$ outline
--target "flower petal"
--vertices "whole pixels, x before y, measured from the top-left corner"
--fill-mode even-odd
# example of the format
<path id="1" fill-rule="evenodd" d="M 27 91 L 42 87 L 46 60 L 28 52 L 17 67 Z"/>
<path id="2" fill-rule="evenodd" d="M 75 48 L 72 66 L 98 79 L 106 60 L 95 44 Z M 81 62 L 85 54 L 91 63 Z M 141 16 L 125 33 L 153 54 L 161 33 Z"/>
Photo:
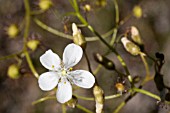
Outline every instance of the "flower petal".
<path id="1" fill-rule="evenodd" d="M 61 67 L 60 66 L 61 61 L 58 55 L 52 52 L 52 50 L 50 50 L 46 51 L 40 58 L 40 61 L 42 65 L 46 68 L 50 70 L 59 70 L 57 69 Z"/>
<path id="2" fill-rule="evenodd" d="M 42 74 L 41 74 L 38 80 L 39 86 L 42 90 L 47 91 L 51 90 L 57 86 L 59 79 L 59 77 L 56 72 L 46 72 Z"/>
<path id="3" fill-rule="evenodd" d="M 63 56 L 63 61 L 66 69 L 70 68 L 74 66 L 81 60 L 83 53 L 83 51 L 81 47 L 77 45 L 72 43 L 72 44 L 67 45 L 64 51 Z"/>
<path id="4" fill-rule="evenodd" d="M 73 83 L 80 87 L 85 88 L 90 88 L 94 85 L 95 81 L 95 79 L 93 75 L 89 72 L 84 70 L 76 70 L 69 73 L 71 74 L 67 76 L 71 76 L 72 78 Z"/>
<path id="5" fill-rule="evenodd" d="M 65 79 L 61 79 L 61 81 L 58 85 L 58 89 L 56 95 L 57 99 L 60 103 L 64 103 L 68 101 L 72 98 L 72 87 L 69 81 Z"/>

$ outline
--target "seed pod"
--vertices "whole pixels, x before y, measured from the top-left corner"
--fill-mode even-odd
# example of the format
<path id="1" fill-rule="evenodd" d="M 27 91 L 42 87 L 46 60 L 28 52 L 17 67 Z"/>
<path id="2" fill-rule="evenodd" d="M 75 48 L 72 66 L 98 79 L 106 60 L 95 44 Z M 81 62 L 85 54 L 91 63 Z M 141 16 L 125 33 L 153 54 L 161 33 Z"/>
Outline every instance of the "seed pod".
<path id="1" fill-rule="evenodd" d="M 66 101 L 66 105 L 72 108 L 76 108 L 75 107 L 78 101 L 76 97 L 74 96 L 73 95 L 72 99 L 67 102 Z"/>
<path id="2" fill-rule="evenodd" d="M 126 50 L 127 51 L 131 54 L 135 56 L 140 54 L 141 52 L 139 47 L 135 44 L 129 40 L 128 41 L 127 37 L 123 37 L 121 40 L 122 44 L 123 42 L 124 47 Z"/>
<path id="3" fill-rule="evenodd" d="M 18 27 L 16 26 L 18 25 L 12 24 L 7 28 L 7 34 L 8 34 L 10 38 L 14 38 L 18 35 L 19 31 Z"/>
<path id="4" fill-rule="evenodd" d="M 159 91 L 162 91 L 165 87 L 163 80 L 163 75 L 159 74 L 161 73 L 156 73 L 154 79 L 156 86 Z"/>
<path id="5" fill-rule="evenodd" d="M 93 89 L 93 92 L 96 104 L 96 113 L 102 113 L 104 101 L 104 93 L 102 89 L 100 89 L 102 88 L 97 85 L 95 85 Z"/>
<path id="6" fill-rule="evenodd" d="M 113 62 L 104 56 L 103 56 L 98 53 L 97 52 L 94 56 L 96 61 L 102 65 L 107 69 L 111 70 L 115 70 L 115 66 Z"/>
<path id="7" fill-rule="evenodd" d="M 136 18 L 140 18 L 142 15 L 142 8 L 139 6 L 135 6 L 133 9 L 133 14 Z"/>
<path id="8" fill-rule="evenodd" d="M 78 45 L 82 47 L 84 50 L 86 46 L 86 41 L 84 36 L 82 34 L 80 29 L 78 29 L 76 24 L 74 23 L 72 24 L 73 38 L 73 42 Z"/>
<path id="9" fill-rule="evenodd" d="M 20 77 L 19 68 L 16 64 L 13 64 L 9 66 L 8 69 L 8 73 L 7 71 L 8 76 L 12 79 L 18 79 Z"/>

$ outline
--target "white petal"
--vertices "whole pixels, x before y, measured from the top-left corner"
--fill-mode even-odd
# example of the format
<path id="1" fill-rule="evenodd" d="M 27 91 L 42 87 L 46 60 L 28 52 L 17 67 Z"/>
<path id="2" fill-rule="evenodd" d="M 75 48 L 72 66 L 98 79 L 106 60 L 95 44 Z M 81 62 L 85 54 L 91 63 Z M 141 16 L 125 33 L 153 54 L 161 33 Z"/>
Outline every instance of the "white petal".
<path id="1" fill-rule="evenodd" d="M 50 50 L 46 51 L 40 58 L 40 61 L 42 65 L 46 68 L 50 70 L 59 70 L 57 69 L 61 67 L 60 66 L 61 61 L 58 55 L 52 52 L 52 50 Z"/>
<path id="2" fill-rule="evenodd" d="M 42 90 L 47 91 L 51 90 L 57 86 L 59 79 L 59 77 L 56 72 L 46 72 L 42 74 L 41 74 L 38 80 L 39 86 Z"/>
<path id="3" fill-rule="evenodd" d="M 58 85 L 58 87 L 56 95 L 57 99 L 60 103 L 64 103 L 68 101 L 72 98 L 72 87 L 69 81 L 65 79 L 66 80 L 61 79 L 61 81 Z"/>
<path id="4" fill-rule="evenodd" d="M 83 53 L 83 51 L 81 47 L 77 45 L 72 43 L 72 44 L 67 45 L 64 51 L 63 56 L 63 61 L 66 69 L 70 68 L 74 66 L 81 60 Z"/>
<path id="5" fill-rule="evenodd" d="M 70 75 L 67 76 L 71 76 L 74 83 L 75 84 L 80 87 L 85 88 L 90 88 L 94 85 L 95 81 L 95 79 L 93 75 L 89 72 L 84 70 L 78 70 L 70 72 Z"/>

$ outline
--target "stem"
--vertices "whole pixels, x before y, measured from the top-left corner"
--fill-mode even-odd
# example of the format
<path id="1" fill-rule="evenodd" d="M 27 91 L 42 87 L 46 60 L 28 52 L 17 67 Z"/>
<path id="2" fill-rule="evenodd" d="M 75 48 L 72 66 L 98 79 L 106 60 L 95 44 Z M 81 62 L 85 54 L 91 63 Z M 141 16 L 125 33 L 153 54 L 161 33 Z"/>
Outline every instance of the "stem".
<path id="1" fill-rule="evenodd" d="M 131 89 L 136 92 L 144 94 L 151 97 L 160 101 L 161 100 L 159 96 L 152 93 L 148 91 L 142 89 L 136 88 Z"/>
<path id="2" fill-rule="evenodd" d="M 22 54 L 22 51 L 20 51 L 20 52 L 9 55 L 1 57 L 0 56 L 0 61 L 3 60 L 5 60 L 16 57 L 21 54 Z"/>
<path id="3" fill-rule="evenodd" d="M 87 63 L 89 71 L 90 72 L 93 74 L 92 71 L 90 64 L 89 58 L 88 58 L 86 50 L 84 50 L 85 56 Z"/>
<path id="4" fill-rule="evenodd" d="M 96 75 L 97 75 L 97 74 L 100 70 L 102 66 L 103 65 L 99 64 L 98 65 L 94 71 L 93 74 Z"/>
<path id="5" fill-rule="evenodd" d="M 55 29 L 48 26 L 36 18 L 34 18 L 34 22 L 40 27 L 45 30 L 55 35 L 68 39 L 72 40 L 74 38 L 70 35 L 68 35 Z M 113 33 L 114 29 L 113 27 L 111 30 L 110 30 L 106 33 L 102 35 L 105 39 L 106 38 L 108 37 Z M 86 41 L 96 41 L 99 39 L 96 37 L 85 37 Z"/>
<path id="6" fill-rule="evenodd" d="M 96 99 L 87 97 L 76 95 L 74 93 L 74 97 L 75 96 L 79 99 L 90 101 L 94 101 Z"/>
<path id="7" fill-rule="evenodd" d="M 77 108 L 82 110 L 86 112 L 87 113 L 93 113 L 93 112 L 84 107 L 79 104 L 76 104 L 76 106 Z"/>
<path id="8" fill-rule="evenodd" d="M 33 102 L 32 101 L 32 105 L 38 104 L 47 100 L 48 100 L 52 99 L 51 100 L 56 99 L 55 95 L 54 97 L 48 96 L 46 97 L 44 97 L 40 99 Z"/>
<path id="9" fill-rule="evenodd" d="M 24 43 L 23 50 L 28 64 L 32 72 L 37 79 L 39 76 L 35 69 L 29 54 L 27 50 L 27 39 L 29 34 L 30 22 L 31 15 L 30 12 L 29 0 L 24 0 L 25 10 L 26 10 L 25 19 L 25 23 L 24 38 Z"/>
<path id="10" fill-rule="evenodd" d="M 31 16 L 30 11 L 29 0 L 24 0 L 25 10 L 26 10 L 25 19 L 25 24 L 24 37 L 24 45 L 23 50 L 26 50 L 26 45 L 29 32 L 30 24 L 30 14 Z"/>
<path id="11" fill-rule="evenodd" d="M 34 75 L 38 80 L 39 76 L 39 75 L 35 69 L 33 63 L 32 65 L 32 61 L 28 52 L 29 51 L 25 51 L 24 53 L 28 64 L 29 66 L 29 67 Z"/>
<path id="12" fill-rule="evenodd" d="M 66 109 L 67 111 L 65 104 L 62 104 L 62 113 L 66 113 Z"/>
<path id="13" fill-rule="evenodd" d="M 123 103 L 122 101 L 116 109 L 115 109 L 113 113 L 119 113 L 120 110 L 124 107 L 126 103 L 123 101 Z"/>
<path id="14" fill-rule="evenodd" d="M 76 95 L 74 93 L 74 97 L 75 96 L 79 99 L 90 101 L 94 101 L 96 99 L 87 97 Z M 104 97 L 106 101 L 107 100 L 117 98 L 123 95 L 119 94 L 115 94 L 113 95 L 106 96 Z"/>
<path id="15" fill-rule="evenodd" d="M 115 98 L 123 96 L 120 94 L 113 94 L 115 95 L 105 96 L 105 98 L 106 100 Z"/>
<path id="16" fill-rule="evenodd" d="M 148 64 L 144 56 L 145 55 L 141 53 L 140 55 L 142 60 L 145 67 L 146 72 L 146 76 L 150 76 L 150 73 Z"/>

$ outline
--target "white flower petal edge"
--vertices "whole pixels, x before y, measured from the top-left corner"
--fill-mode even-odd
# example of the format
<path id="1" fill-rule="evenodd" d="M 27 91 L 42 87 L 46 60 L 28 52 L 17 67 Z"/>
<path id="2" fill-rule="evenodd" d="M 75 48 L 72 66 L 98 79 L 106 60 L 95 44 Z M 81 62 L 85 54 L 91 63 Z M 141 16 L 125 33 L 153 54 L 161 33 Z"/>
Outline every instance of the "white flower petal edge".
<path id="1" fill-rule="evenodd" d="M 72 43 L 72 44 L 67 45 L 64 51 L 63 55 L 63 59 L 64 65 L 66 69 L 70 68 L 74 66 L 81 60 L 83 53 L 83 51 L 81 47 L 77 45 Z"/>
<path id="2" fill-rule="evenodd" d="M 77 70 L 70 72 L 70 75 L 68 76 L 71 76 L 74 83 L 76 85 L 83 88 L 90 88 L 94 85 L 95 81 L 95 79 L 93 75 L 89 72 L 84 70 Z"/>
<path id="3" fill-rule="evenodd" d="M 61 67 L 60 66 L 61 61 L 58 55 L 52 52 L 52 50 L 50 50 L 46 51 L 40 58 L 40 61 L 42 65 L 46 68 L 50 70 L 57 70 Z"/>
<path id="4" fill-rule="evenodd" d="M 72 98 L 72 87 L 70 83 L 70 82 L 65 79 L 62 79 L 60 83 L 59 82 L 58 87 L 56 95 L 57 99 L 60 103 L 64 103 L 68 101 Z"/>
<path id="5" fill-rule="evenodd" d="M 59 75 L 58 77 L 57 72 L 46 72 L 42 74 L 41 74 L 38 80 L 39 86 L 42 90 L 47 91 L 51 90 L 57 86 L 59 79 Z"/>

